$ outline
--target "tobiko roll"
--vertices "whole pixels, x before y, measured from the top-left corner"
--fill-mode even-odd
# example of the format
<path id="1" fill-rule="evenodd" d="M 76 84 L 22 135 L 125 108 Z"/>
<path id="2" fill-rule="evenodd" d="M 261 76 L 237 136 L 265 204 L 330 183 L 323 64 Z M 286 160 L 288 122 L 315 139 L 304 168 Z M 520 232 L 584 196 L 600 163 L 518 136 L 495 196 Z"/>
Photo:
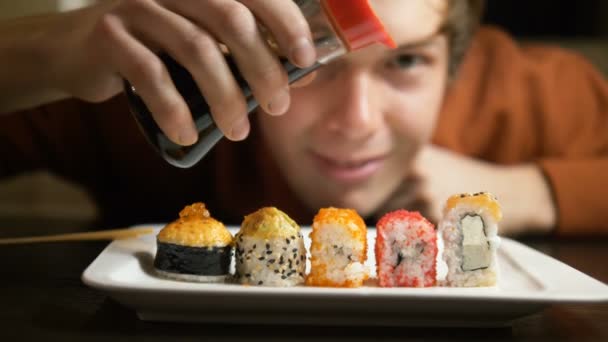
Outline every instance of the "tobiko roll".
<path id="1" fill-rule="evenodd" d="M 199 282 L 223 282 L 229 274 L 229 270 L 232 256 L 232 235 L 222 223 L 211 217 L 204 204 L 199 202 L 185 207 L 179 214 L 179 219 L 166 225 L 157 236 L 157 249 L 154 262 L 155 272 L 160 276 L 172 279 Z"/>
<path id="2" fill-rule="evenodd" d="M 367 257 L 367 231 L 365 223 L 355 210 L 335 208 L 322 208 L 314 218 L 310 236 L 311 240 L 311 269 L 306 281 L 306 285 L 317 286 L 340 287 L 360 287 L 368 277 L 368 271 L 364 264 Z"/>
<path id="3" fill-rule="evenodd" d="M 386 214 L 379 220 L 376 226 L 376 232 L 375 253 L 377 269 L 378 284 L 383 287 L 427 287 L 436 285 L 437 236 L 434 225 L 427 220 L 418 212 L 410 212 L 406 210 L 398 210 Z"/>
<path id="4" fill-rule="evenodd" d="M 498 223 L 503 216 L 498 202 L 490 193 L 481 193 L 455 195 L 449 198 L 446 203 L 442 220 L 439 225 L 439 231 L 444 243 L 443 260 L 447 263 L 448 270 L 444 285 L 458 287 L 492 286 L 496 284 L 498 275 L 498 269 L 496 253 L 500 240 L 498 236 Z"/>
<path id="5" fill-rule="evenodd" d="M 287 214 L 274 207 L 266 207 L 246 216 L 242 223 L 241 228 L 235 237 L 236 244 L 235 257 L 235 263 L 236 267 L 235 278 L 238 283 L 251 285 L 272 286 L 294 286 L 304 283 L 306 264 L 306 251 L 300 228 Z"/>

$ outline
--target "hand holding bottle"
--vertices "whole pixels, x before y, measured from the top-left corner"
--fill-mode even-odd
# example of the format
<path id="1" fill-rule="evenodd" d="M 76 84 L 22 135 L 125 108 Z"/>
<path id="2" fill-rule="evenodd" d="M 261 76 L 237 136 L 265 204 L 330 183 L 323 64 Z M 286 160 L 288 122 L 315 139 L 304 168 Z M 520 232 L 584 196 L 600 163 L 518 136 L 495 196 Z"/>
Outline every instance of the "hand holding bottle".
<path id="1" fill-rule="evenodd" d="M 189 108 L 177 90 L 159 54 L 167 53 L 190 72 L 207 100 L 216 124 L 227 137 L 237 140 L 244 138 L 249 130 L 246 101 L 224 58 L 224 50 L 228 50 L 251 88 L 254 96 L 267 112 L 277 115 L 285 112 L 290 102 L 287 76 L 278 59 L 259 31 L 261 22 L 276 41 L 278 51 L 295 65 L 306 67 L 315 62 L 315 55 L 307 23 L 297 5 L 291 1 L 261 0 L 110 0 L 81 10 L 20 20 L 5 24 L 0 33 L 0 40 L 15 48 L 13 55 L 5 55 L 17 69 L 5 72 L 7 78 L 19 79 L 11 83 L 15 97 L 8 96 L 4 110 L 9 111 L 37 104 L 45 99 L 53 100 L 70 96 L 96 102 L 108 99 L 123 90 L 123 77 L 133 85 L 153 114 L 155 121 L 170 140 L 183 145 L 193 144 L 198 136 Z"/>

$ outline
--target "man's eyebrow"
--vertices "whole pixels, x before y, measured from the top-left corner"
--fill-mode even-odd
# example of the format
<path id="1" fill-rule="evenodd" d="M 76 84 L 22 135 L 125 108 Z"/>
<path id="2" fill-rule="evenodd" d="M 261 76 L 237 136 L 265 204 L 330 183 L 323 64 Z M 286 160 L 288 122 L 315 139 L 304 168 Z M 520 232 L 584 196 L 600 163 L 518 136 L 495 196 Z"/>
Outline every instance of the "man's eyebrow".
<path id="1" fill-rule="evenodd" d="M 433 44 L 437 41 L 437 39 L 440 34 L 439 33 L 435 33 L 427 37 L 422 38 L 418 40 L 401 44 L 397 46 L 396 50 L 405 50 L 412 49 L 421 48 L 429 46 Z"/>

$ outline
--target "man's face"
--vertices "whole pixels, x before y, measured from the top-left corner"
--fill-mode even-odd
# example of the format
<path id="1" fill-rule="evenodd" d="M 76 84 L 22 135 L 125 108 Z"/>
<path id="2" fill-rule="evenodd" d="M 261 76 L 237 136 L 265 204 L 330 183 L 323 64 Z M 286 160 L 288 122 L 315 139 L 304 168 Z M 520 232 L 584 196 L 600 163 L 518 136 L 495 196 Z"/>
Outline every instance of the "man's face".
<path id="1" fill-rule="evenodd" d="M 393 51 L 376 45 L 354 52 L 319 69 L 314 80 L 304 87 L 291 89 L 292 98 L 290 110 L 283 116 L 258 115 L 262 134 L 289 185 L 302 201 L 313 210 L 327 206 L 355 208 L 362 216 L 368 216 L 386 201 L 408 174 L 411 162 L 419 148 L 428 142 L 431 137 L 442 102 L 447 81 L 448 51 L 446 36 L 437 34 L 446 11 L 447 0 L 372 0 L 374 8 L 399 48 Z"/>

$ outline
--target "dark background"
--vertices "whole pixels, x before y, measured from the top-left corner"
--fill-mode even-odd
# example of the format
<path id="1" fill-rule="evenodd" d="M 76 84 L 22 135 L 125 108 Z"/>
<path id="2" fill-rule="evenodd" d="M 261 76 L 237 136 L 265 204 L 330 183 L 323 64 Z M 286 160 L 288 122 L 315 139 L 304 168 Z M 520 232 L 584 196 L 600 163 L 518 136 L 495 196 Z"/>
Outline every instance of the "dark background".
<path id="1" fill-rule="evenodd" d="M 608 42 L 608 0 L 602 0 L 526 0 L 487 0 L 484 23 L 498 25 L 516 37 L 552 37 L 573 38 L 584 37 L 605 38 Z"/>

